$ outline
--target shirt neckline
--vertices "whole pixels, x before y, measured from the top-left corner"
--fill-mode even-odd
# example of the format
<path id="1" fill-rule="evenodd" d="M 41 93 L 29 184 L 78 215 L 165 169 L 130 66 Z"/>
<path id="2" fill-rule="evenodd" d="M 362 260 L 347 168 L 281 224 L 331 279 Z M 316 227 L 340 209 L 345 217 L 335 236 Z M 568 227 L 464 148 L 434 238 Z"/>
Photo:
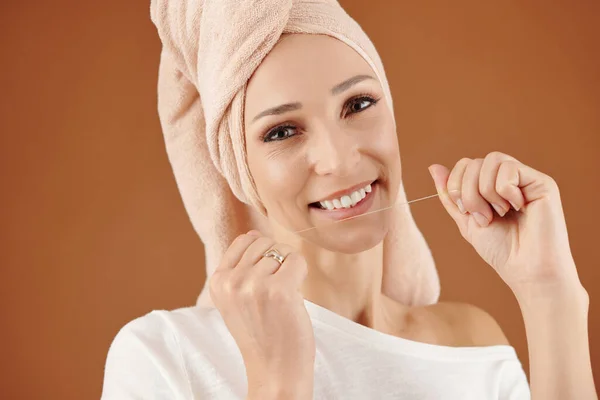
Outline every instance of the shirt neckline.
<path id="1" fill-rule="evenodd" d="M 517 359 L 515 348 L 509 345 L 476 346 L 464 347 L 455 347 L 414 341 L 378 331 L 341 316 L 330 310 L 317 304 L 305 299 L 305 306 L 313 322 L 334 328 L 342 334 L 355 339 L 367 346 L 379 348 L 389 352 L 393 352 L 423 358 L 448 359 L 452 360 L 471 359 Z"/>

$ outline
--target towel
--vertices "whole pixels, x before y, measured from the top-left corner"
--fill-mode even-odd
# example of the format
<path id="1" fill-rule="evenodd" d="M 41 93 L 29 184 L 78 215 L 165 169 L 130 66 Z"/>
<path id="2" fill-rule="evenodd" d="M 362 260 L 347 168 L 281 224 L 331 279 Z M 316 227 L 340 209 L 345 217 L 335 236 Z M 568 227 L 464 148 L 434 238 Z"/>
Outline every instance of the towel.
<path id="1" fill-rule="evenodd" d="M 183 202 L 194 228 L 204 244 L 207 279 L 197 301 L 200 306 L 213 307 L 207 284 L 223 255 L 236 236 L 255 228 L 269 236 L 270 226 L 252 180 L 246 159 L 243 124 L 244 97 L 249 78 L 284 33 L 328 35 L 348 45 L 366 60 L 378 77 L 391 108 L 393 102 L 381 60 L 374 46 L 362 29 L 335 0 L 151 0 L 151 17 L 162 43 L 158 80 L 158 108 L 166 149 Z M 411 305 L 425 305 L 437 302 L 440 290 L 439 279 L 431 252 L 407 205 L 391 211 L 392 223 L 383 243 L 383 293 L 400 302 Z M 397 201 L 406 201 L 404 186 L 400 185 Z"/>

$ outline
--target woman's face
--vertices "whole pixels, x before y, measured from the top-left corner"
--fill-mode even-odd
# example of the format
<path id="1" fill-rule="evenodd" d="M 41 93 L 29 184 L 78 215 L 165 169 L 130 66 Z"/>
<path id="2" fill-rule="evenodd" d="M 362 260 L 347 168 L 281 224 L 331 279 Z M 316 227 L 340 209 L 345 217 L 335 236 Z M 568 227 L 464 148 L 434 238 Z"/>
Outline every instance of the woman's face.
<path id="1" fill-rule="evenodd" d="M 383 90 L 373 70 L 361 56 L 343 42 L 324 35 L 293 34 L 284 36 L 264 60 L 248 83 L 244 111 L 246 148 L 249 167 L 260 198 L 265 207 L 270 220 L 289 230 L 296 231 L 315 226 L 324 226 L 302 234 L 306 239 L 332 251 L 355 253 L 369 249 L 382 241 L 389 228 L 387 212 L 375 213 L 330 225 L 335 221 L 387 207 L 395 201 L 401 178 L 399 151 L 393 115 L 385 99 Z"/>

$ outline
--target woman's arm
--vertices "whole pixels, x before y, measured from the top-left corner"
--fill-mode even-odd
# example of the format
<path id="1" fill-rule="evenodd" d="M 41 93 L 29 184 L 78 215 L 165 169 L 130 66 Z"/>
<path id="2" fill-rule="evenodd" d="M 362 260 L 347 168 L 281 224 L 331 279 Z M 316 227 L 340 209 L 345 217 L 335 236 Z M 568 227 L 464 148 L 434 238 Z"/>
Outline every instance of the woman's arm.
<path id="1" fill-rule="evenodd" d="M 580 281 L 571 251 L 558 183 L 549 176 L 528 166 L 508 155 L 498 152 L 492 152 L 482 159 L 461 159 L 451 171 L 440 165 L 431 165 L 430 170 L 442 203 L 457 225 L 461 234 L 514 292 L 521 308 L 526 328 L 531 364 L 531 391 L 533 400 L 573 399 L 590 400 L 597 399 L 592 375 L 588 342 L 587 323 L 589 301 Z"/>
<path id="2" fill-rule="evenodd" d="M 515 292 L 524 320 L 529 351 L 530 367 L 530 386 L 533 400 L 573 399 L 592 400 L 597 399 L 591 365 L 588 336 L 588 316 L 589 300 L 586 290 L 580 285 L 574 284 L 561 287 L 529 287 Z"/>

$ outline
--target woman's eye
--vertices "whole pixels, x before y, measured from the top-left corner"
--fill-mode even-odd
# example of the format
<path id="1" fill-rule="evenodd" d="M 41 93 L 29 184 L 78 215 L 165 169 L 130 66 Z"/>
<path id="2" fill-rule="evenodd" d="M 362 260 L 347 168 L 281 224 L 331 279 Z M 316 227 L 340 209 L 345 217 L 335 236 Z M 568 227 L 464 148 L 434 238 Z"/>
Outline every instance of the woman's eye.
<path id="1" fill-rule="evenodd" d="M 363 111 L 371 106 L 376 104 L 377 100 L 374 99 L 368 96 L 363 96 L 350 100 L 347 104 L 347 110 L 346 114 L 353 114 L 358 113 Z"/>
<path id="2" fill-rule="evenodd" d="M 286 139 L 295 135 L 292 131 L 296 128 L 292 126 L 281 126 L 272 129 L 264 136 L 263 141 L 266 142 L 281 140 Z"/>

